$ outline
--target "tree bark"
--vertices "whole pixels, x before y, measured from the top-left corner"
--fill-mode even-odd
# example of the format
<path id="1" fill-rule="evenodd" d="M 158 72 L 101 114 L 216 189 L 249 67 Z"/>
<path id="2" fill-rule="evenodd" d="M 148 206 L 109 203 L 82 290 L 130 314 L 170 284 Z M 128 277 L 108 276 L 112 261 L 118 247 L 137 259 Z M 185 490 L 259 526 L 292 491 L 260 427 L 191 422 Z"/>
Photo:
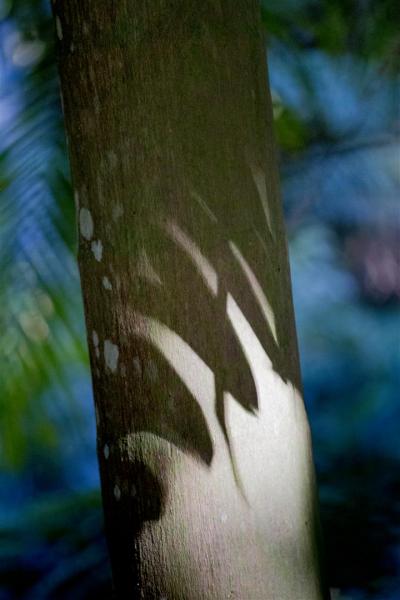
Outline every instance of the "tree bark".
<path id="1" fill-rule="evenodd" d="M 79 228 L 79 256 L 97 420 L 97 440 L 105 518 L 116 596 L 122 598 L 205 600 L 236 599 L 312 600 L 325 597 L 320 577 L 315 489 L 309 429 L 302 400 L 285 236 L 272 131 L 272 116 L 258 3 L 254 0 L 86 0 L 57 0 L 53 6 L 59 45 L 59 68 Z"/>

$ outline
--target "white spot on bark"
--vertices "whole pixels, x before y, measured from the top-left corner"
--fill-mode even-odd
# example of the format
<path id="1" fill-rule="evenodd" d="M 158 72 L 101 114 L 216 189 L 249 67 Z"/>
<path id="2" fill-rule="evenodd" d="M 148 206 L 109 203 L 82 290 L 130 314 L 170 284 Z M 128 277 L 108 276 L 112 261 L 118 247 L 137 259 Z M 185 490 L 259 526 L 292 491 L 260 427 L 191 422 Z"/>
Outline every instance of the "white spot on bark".
<path id="1" fill-rule="evenodd" d="M 93 221 L 91 214 L 89 210 L 85 208 L 80 208 L 79 218 L 80 230 L 81 234 L 85 239 L 89 240 L 92 238 L 94 226 Z"/>
<path id="2" fill-rule="evenodd" d="M 104 346 L 104 355 L 106 366 L 113 372 L 115 372 L 117 368 L 119 354 L 119 350 L 117 346 L 110 341 L 105 339 Z"/>
<path id="3" fill-rule="evenodd" d="M 113 490 L 114 496 L 117 501 L 119 501 L 121 497 L 121 491 L 118 485 L 115 485 Z"/>
<path id="4" fill-rule="evenodd" d="M 99 343 L 99 338 L 97 333 L 94 329 L 92 333 L 92 338 L 94 346 L 97 347 Z"/>
<path id="5" fill-rule="evenodd" d="M 108 277 L 106 276 L 105 275 L 102 279 L 102 283 L 104 288 L 107 290 L 112 290 L 112 285 Z"/>
<path id="6" fill-rule="evenodd" d="M 103 453 L 106 460 L 108 459 L 110 454 L 110 450 L 108 444 L 105 444 L 103 449 Z"/>
<path id="7" fill-rule="evenodd" d="M 101 261 L 103 252 L 103 246 L 101 240 L 96 240 L 98 241 L 93 241 L 91 244 L 91 249 L 94 255 L 95 259 L 99 262 Z"/>
<path id="8" fill-rule="evenodd" d="M 227 522 L 228 518 L 227 514 L 226 513 L 222 513 L 221 516 L 221 522 L 223 523 Z"/>
<path id="9" fill-rule="evenodd" d="M 98 359 L 100 356 L 99 342 L 99 338 L 97 333 L 94 329 L 92 333 L 92 338 L 95 349 L 95 354 Z"/>
<path id="10" fill-rule="evenodd" d="M 117 204 L 113 207 L 112 212 L 112 216 L 115 222 L 116 221 L 123 215 L 123 208 L 121 204 Z"/>
<path id="11" fill-rule="evenodd" d="M 60 41 L 63 39 L 62 25 L 61 22 L 60 18 L 56 15 L 55 19 L 57 36 Z"/>

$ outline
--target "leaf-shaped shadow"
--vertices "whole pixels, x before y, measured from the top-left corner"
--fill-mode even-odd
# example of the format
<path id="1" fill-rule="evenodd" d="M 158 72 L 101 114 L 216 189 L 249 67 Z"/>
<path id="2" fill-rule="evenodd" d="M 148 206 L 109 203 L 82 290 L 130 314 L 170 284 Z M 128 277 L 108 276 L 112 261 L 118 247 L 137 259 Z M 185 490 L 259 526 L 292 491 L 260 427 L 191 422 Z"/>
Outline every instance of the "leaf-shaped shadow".
<path id="1" fill-rule="evenodd" d="M 157 320 L 180 336 L 214 373 L 215 381 L 215 411 L 230 451 L 229 437 L 225 422 L 224 390 L 228 392 L 237 399 L 245 410 L 254 412 L 257 408 L 257 393 L 251 372 L 242 348 L 228 319 L 226 311 L 227 293 L 224 279 L 219 277 L 195 243 L 172 221 L 168 221 L 162 225 L 164 232 L 159 243 L 162 249 L 158 254 L 151 252 L 154 266 L 148 273 L 148 283 L 152 288 L 152 296 L 150 300 L 147 294 L 135 302 L 135 309 L 149 317 Z M 191 433 L 192 441 L 205 436 L 196 430 L 192 421 Z M 176 267 L 172 270 L 165 265 L 165 256 Z M 204 451 L 201 449 L 200 455 L 205 458 Z M 231 456 L 233 468 L 235 459 Z"/>
<path id="2" fill-rule="evenodd" d="M 232 297 L 246 317 L 276 372 L 286 381 L 288 377 L 280 348 L 280 322 L 276 322 L 274 311 L 282 295 L 282 278 L 279 272 L 280 264 L 276 262 L 277 251 L 273 237 L 265 230 L 265 240 L 258 239 L 254 229 L 265 224 L 265 216 L 258 198 L 258 186 L 254 185 L 242 223 L 237 204 L 230 201 L 231 212 L 226 212 L 227 198 L 221 203 L 207 202 L 194 191 L 187 191 L 172 200 L 167 189 L 164 207 L 156 205 L 152 196 L 134 203 L 135 217 L 142 225 L 133 235 L 126 227 L 124 236 L 125 242 L 118 260 L 136 281 L 134 286 L 120 286 L 126 297 L 120 297 L 122 314 L 130 310 L 131 316 L 121 338 L 135 336 L 133 357 L 131 343 L 127 341 L 124 362 L 129 369 L 135 359 L 140 365 L 135 393 L 142 394 L 138 406 L 150 406 L 147 414 L 134 414 L 135 430 L 146 430 L 167 439 L 183 450 L 198 456 L 205 464 L 210 464 L 213 453 L 212 444 L 215 437 L 196 397 L 172 365 L 168 365 L 162 348 L 156 348 L 150 338 L 139 335 L 136 318 L 138 314 L 158 323 L 177 335 L 201 360 L 214 375 L 214 412 L 230 452 L 234 473 L 235 465 L 226 424 L 225 413 L 227 398 L 234 398 L 247 412 L 256 413 L 258 408 L 257 390 L 247 357 L 227 312 L 228 295 Z M 148 364 L 157 369 L 159 377 L 152 377 Z M 170 407 L 175 402 L 179 407 L 179 419 Z"/>
<path id="3" fill-rule="evenodd" d="M 196 245 L 192 242 L 193 249 L 197 247 L 199 263 L 202 260 L 203 272 L 198 268 L 191 255 L 187 252 L 168 235 L 172 231 L 179 232 L 182 236 L 186 234 L 174 223 L 168 221 L 154 231 L 154 237 L 158 237 L 157 251 L 148 252 L 152 257 L 152 267 L 162 283 L 156 284 L 150 273 L 147 282 L 142 277 L 142 285 L 149 285 L 150 291 L 135 299 L 134 305 L 136 310 L 163 323 L 185 340 L 210 368 L 226 390 L 236 397 L 245 409 L 253 411 L 257 408 L 257 397 L 253 379 L 242 349 L 228 320 L 226 312 L 226 302 L 227 290 L 224 284 L 224 280 L 212 267 Z M 208 270 L 208 280 L 203 273 Z"/>
<path id="4" fill-rule="evenodd" d="M 235 243 L 226 239 L 216 219 L 196 203 L 192 208 L 192 217 L 195 223 L 208 220 L 199 231 L 208 231 L 208 236 L 197 241 L 172 218 L 160 218 L 149 223 L 146 234 L 136 245 L 136 274 L 140 291 L 129 304 L 134 307 L 134 312 L 156 321 L 178 335 L 214 374 L 215 394 L 215 414 L 229 450 L 235 477 L 236 470 L 225 419 L 226 391 L 247 411 L 255 413 L 258 407 L 257 391 L 246 356 L 227 314 L 227 293 L 233 294 L 244 312 L 252 317 L 257 334 L 273 363 L 277 364 L 279 353 L 273 312 L 255 274 Z M 151 345 L 145 348 L 142 340 L 137 341 L 140 365 L 152 365 L 161 376 L 156 377 L 141 367 L 141 385 L 146 387 L 144 398 L 150 398 L 148 413 L 136 416 L 135 428 L 153 432 L 169 440 L 183 450 L 191 452 L 210 465 L 213 450 L 207 423 L 194 397 L 182 382 Z M 138 331 L 133 317 L 131 334 L 137 335 Z M 240 239 L 248 237 L 252 244 L 255 236 L 247 234 Z"/>
<path id="5" fill-rule="evenodd" d="M 250 207 L 247 212 L 253 216 L 253 220 L 244 220 L 242 227 L 237 224 L 241 221 L 236 211 L 241 210 L 233 202 L 231 212 L 237 214 L 221 215 L 221 210 L 217 203 L 206 203 L 198 193 L 192 191 L 192 197 L 195 201 L 191 206 L 190 218 L 186 217 L 185 226 L 190 236 L 200 239 L 197 232 L 199 222 L 206 221 L 209 234 L 200 238 L 202 251 L 215 267 L 221 283 L 231 294 L 249 320 L 254 331 L 272 363 L 273 368 L 284 381 L 294 379 L 293 369 L 285 362 L 285 354 L 280 347 L 281 327 L 281 320 L 287 308 L 287 284 L 281 271 L 286 269 L 284 252 L 278 246 L 270 232 L 271 224 L 271 215 L 267 220 L 260 207 L 269 201 L 265 188 L 263 202 L 249 198 Z M 257 175 L 257 180 L 251 168 L 256 196 L 261 195 L 260 186 L 261 171 Z M 261 236 L 258 230 L 261 222 L 265 235 Z M 214 209 L 219 208 L 218 216 Z"/>
<path id="6" fill-rule="evenodd" d="M 150 432 L 166 440 L 182 450 L 191 454 L 208 465 L 211 464 L 213 449 L 207 421 L 196 399 L 174 369 L 156 347 L 144 338 L 137 335 L 135 330 L 135 348 L 137 353 L 134 359 L 134 367 L 137 373 L 137 383 L 136 394 L 141 396 L 145 405 L 145 411 L 142 406 L 133 416 L 135 432 Z"/>

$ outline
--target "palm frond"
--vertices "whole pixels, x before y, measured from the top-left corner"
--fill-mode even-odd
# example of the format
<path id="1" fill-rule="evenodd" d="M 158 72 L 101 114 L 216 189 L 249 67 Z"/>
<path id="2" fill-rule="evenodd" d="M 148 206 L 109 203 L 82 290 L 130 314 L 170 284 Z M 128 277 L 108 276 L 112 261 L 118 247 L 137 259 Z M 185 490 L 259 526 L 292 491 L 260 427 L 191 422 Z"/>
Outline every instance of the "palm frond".
<path id="1" fill-rule="evenodd" d="M 1 467 L 24 465 L 32 448 L 48 447 L 56 450 L 62 437 L 57 419 L 49 418 L 48 393 L 52 389 L 52 403 L 60 403 L 58 413 L 64 415 L 63 428 L 70 430 L 82 427 L 82 409 L 79 405 L 79 391 L 75 389 L 72 364 L 79 369 L 87 366 L 82 307 L 75 253 L 74 205 L 69 181 L 57 76 L 53 56 L 53 24 L 49 11 L 41 6 L 28 6 L 23 2 L 15 2 L 6 22 L 2 23 L 4 85 L 0 97 L 1 108 L 11 117 L 5 121 L 0 145 L 2 198 L 0 208 L 1 253 L 0 258 L 0 325 L 3 335 L 0 351 L 0 427 L 5 433 L 1 439 Z M 42 49 L 40 54 L 32 54 L 33 42 Z M 23 67 L 17 60 L 25 51 Z"/>

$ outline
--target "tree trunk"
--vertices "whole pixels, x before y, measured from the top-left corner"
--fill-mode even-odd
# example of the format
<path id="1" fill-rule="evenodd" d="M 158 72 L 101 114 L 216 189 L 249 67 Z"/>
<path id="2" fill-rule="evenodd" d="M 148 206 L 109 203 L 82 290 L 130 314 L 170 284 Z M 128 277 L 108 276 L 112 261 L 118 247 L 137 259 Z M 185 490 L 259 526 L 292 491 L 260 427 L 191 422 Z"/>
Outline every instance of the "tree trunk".
<path id="1" fill-rule="evenodd" d="M 315 490 L 309 430 L 302 399 L 284 228 L 279 197 L 277 165 L 272 137 L 272 115 L 258 5 L 255 0 L 86 0 L 56 0 L 54 11 L 58 38 L 61 82 L 79 226 L 79 256 L 97 419 L 97 438 L 105 521 L 117 598 L 204 600 L 237 599 L 311 600 L 324 597 L 319 571 Z"/>

